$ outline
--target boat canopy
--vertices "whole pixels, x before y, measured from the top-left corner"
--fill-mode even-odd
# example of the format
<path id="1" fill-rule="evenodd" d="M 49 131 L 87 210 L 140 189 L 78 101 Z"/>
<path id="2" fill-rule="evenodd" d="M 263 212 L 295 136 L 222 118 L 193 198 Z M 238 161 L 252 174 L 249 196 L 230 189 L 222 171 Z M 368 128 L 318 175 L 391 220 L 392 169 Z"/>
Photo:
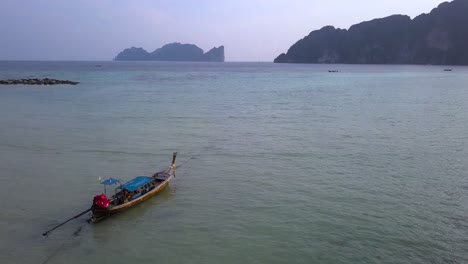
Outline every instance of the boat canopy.
<path id="1" fill-rule="evenodd" d="M 127 190 L 132 192 L 139 188 L 140 187 L 145 185 L 153 180 L 151 177 L 143 176 L 139 176 L 122 185 L 119 188 Z"/>
<path id="2" fill-rule="evenodd" d="M 101 184 L 106 185 L 111 185 L 115 184 L 120 183 L 120 180 L 114 178 L 110 178 L 108 179 L 107 179 L 103 181 L 101 181 Z"/>

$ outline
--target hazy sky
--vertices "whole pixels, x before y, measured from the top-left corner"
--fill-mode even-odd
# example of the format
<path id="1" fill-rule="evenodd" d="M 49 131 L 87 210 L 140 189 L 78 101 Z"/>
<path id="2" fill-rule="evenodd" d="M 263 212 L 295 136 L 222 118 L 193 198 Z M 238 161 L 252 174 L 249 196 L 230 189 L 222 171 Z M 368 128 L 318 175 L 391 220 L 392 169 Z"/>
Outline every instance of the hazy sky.
<path id="1" fill-rule="evenodd" d="M 214 46 L 225 45 L 226 61 L 271 61 L 279 54 L 286 51 L 290 46 L 313 30 L 329 25 L 342 28 L 348 28 L 353 24 L 363 21 L 395 14 L 406 14 L 413 17 L 422 13 L 427 13 L 444 0 L 247 0 L 0 0 L 0 60 L 110 60 L 120 51 L 130 46 L 142 47 L 151 52 L 164 44 L 173 42 L 194 43 L 206 51 Z"/>

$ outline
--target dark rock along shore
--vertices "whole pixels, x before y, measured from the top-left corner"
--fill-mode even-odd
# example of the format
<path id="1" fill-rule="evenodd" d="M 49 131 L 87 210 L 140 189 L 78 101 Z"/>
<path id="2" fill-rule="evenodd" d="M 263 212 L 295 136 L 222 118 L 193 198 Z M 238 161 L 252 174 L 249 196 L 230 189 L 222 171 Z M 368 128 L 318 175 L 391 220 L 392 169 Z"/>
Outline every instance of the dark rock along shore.
<path id="1" fill-rule="evenodd" d="M 44 78 L 45 79 L 40 79 L 34 78 L 36 79 L 16 79 L 0 80 L 0 85 L 51 85 L 61 85 L 59 84 L 76 85 L 80 83 L 68 80 L 63 80 Z"/>

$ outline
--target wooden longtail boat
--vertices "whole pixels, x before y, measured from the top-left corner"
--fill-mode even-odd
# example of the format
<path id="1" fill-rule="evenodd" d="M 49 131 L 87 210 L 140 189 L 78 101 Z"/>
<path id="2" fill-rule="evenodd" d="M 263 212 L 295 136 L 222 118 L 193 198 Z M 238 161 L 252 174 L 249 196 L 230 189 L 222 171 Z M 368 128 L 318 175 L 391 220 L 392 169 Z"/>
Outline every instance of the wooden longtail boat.
<path id="1" fill-rule="evenodd" d="M 176 165 L 175 163 L 177 152 L 173 152 L 172 164 L 164 170 L 155 173 L 151 176 L 139 176 L 123 184 L 116 188 L 116 193 L 108 199 L 105 194 L 95 196 L 93 200 L 93 204 L 91 208 L 92 215 L 90 219 L 91 222 L 97 222 L 117 213 L 121 212 L 138 204 L 148 199 L 163 190 L 175 176 Z M 110 178 L 102 183 L 109 185 L 119 182 L 118 180 Z"/>

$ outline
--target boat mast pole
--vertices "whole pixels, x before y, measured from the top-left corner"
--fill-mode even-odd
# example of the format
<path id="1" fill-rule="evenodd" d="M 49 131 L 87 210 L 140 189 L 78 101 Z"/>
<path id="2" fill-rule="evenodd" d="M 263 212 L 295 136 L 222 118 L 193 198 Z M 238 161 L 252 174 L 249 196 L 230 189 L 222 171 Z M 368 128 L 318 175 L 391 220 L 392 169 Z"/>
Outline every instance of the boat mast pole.
<path id="1" fill-rule="evenodd" d="M 177 154 L 177 152 L 173 152 L 173 156 L 172 163 L 171 165 L 175 167 L 175 162 Z"/>
<path id="2" fill-rule="evenodd" d="M 173 152 L 173 157 L 171 166 L 172 166 L 174 178 L 176 177 L 175 174 L 176 170 L 176 166 L 175 162 L 177 154 L 177 152 Z"/>

